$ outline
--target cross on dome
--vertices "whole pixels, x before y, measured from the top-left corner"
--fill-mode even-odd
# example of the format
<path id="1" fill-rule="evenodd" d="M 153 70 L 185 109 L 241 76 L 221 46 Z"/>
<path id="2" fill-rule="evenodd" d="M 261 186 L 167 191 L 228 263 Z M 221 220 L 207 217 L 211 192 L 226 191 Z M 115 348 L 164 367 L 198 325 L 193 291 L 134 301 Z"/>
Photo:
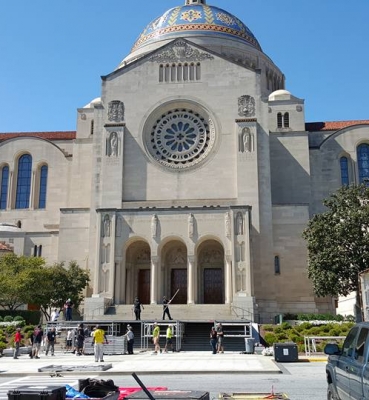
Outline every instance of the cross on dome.
<path id="1" fill-rule="evenodd" d="M 202 4 L 206 5 L 206 0 L 186 0 L 185 3 L 185 5 L 198 4 Z"/>

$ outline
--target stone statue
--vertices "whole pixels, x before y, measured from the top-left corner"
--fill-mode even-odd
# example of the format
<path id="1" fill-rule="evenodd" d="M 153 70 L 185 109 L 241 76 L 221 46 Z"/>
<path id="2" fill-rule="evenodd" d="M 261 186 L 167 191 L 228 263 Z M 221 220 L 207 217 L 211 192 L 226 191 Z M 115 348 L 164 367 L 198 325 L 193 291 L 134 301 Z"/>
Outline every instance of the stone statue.
<path id="1" fill-rule="evenodd" d="M 112 132 L 110 135 L 110 156 L 113 157 L 117 157 L 118 155 L 118 139 L 117 132 Z"/>
<path id="2" fill-rule="evenodd" d="M 243 217 L 241 212 L 238 212 L 237 215 L 236 219 L 237 235 L 243 235 L 244 233 L 244 224 Z"/>
<path id="3" fill-rule="evenodd" d="M 225 217 L 225 231 L 226 237 L 230 237 L 231 235 L 231 228 L 230 213 L 228 212 L 226 212 Z"/>
<path id="4" fill-rule="evenodd" d="M 156 238 L 157 234 L 158 218 L 156 214 L 154 214 L 151 221 L 151 234 L 152 238 Z"/>
<path id="5" fill-rule="evenodd" d="M 188 234 L 189 238 L 193 238 L 194 234 L 194 217 L 192 213 L 191 213 L 188 218 Z"/>
<path id="6" fill-rule="evenodd" d="M 253 136 L 251 133 L 249 128 L 244 128 L 242 132 L 242 138 L 243 148 L 243 152 L 252 152 L 253 150 L 254 145 L 253 144 Z"/>
<path id="7" fill-rule="evenodd" d="M 109 215 L 105 215 L 103 225 L 103 236 L 106 237 L 110 237 L 110 219 Z"/>

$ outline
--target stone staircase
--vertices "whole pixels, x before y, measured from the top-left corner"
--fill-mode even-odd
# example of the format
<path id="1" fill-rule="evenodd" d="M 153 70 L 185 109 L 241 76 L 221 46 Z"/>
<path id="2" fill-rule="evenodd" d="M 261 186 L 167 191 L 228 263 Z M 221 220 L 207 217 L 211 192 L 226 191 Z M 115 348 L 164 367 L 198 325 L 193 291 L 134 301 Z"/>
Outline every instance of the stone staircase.
<path id="1" fill-rule="evenodd" d="M 223 304 L 195 305 L 187 305 L 170 304 L 170 312 L 173 319 L 183 321 L 208 321 L 219 320 L 236 321 L 240 319 L 232 310 L 231 306 Z M 135 316 L 132 309 L 132 305 L 115 305 L 108 307 L 104 315 L 98 315 L 94 318 L 91 314 L 88 319 L 90 320 L 129 321 L 135 320 Z M 144 309 L 141 313 L 141 320 L 161 320 L 163 311 L 163 307 L 160 303 L 159 305 L 144 305 Z"/>

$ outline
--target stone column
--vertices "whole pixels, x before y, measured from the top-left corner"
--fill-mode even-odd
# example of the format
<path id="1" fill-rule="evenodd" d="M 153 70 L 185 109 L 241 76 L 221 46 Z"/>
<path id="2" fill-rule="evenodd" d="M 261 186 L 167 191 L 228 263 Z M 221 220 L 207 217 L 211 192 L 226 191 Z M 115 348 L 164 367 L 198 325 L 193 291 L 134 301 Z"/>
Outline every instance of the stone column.
<path id="1" fill-rule="evenodd" d="M 13 204 L 15 204 L 15 198 L 13 202 L 13 194 L 12 196 L 13 190 L 13 171 L 10 171 L 9 169 L 8 189 L 7 198 L 7 205 L 6 209 L 9 210 L 12 208 L 13 208 Z"/>
<path id="2" fill-rule="evenodd" d="M 31 189 L 30 194 L 29 205 L 29 209 L 34 209 L 35 203 L 35 193 L 36 177 L 36 173 L 37 172 L 33 171 L 32 172 Z"/>
<path id="3" fill-rule="evenodd" d="M 157 256 L 152 256 L 151 259 L 151 278 L 150 299 L 150 303 L 153 304 L 157 304 L 158 288 L 158 275 L 159 261 Z"/>
<path id="4" fill-rule="evenodd" d="M 195 303 L 194 298 L 194 288 L 195 284 L 194 279 L 195 261 L 195 257 L 194 255 L 190 255 L 188 256 L 187 277 L 187 283 L 188 281 L 187 290 L 187 304 L 193 304 Z"/>
<path id="5" fill-rule="evenodd" d="M 116 268 L 115 275 L 114 292 L 114 296 L 113 296 L 115 304 L 118 304 L 122 302 L 122 291 L 125 292 L 125 263 L 121 256 L 117 257 L 116 258 Z M 124 271 L 124 276 L 123 274 Z"/>
<path id="6" fill-rule="evenodd" d="M 232 258 L 230 254 L 225 255 L 225 304 L 231 304 L 233 296 L 232 295 Z"/>
<path id="7" fill-rule="evenodd" d="M 114 298 L 115 284 L 116 272 L 115 251 L 115 238 L 116 222 L 116 218 L 115 214 L 111 216 L 110 227 L 110 261 L 109 266 L 110 270 L 109 279 L 109 293 L 112 298 Z"/>
<path id="8" fill-rule="evenodd" d="M 245 246 L 244 253 L 245 261 L 244 259 L 246 273 L 245 274 L 245 281 L 246 279 L 245 285 L 245 289 L 246 293 L 250 296 L 252 295 L 252 285 L 253 287 L 252 278 L 251 264 L 250 243 L 250 222 L 249 218 L 250 210 L 247 210 L 245 214 L 245 227 L 244 232 Z"/>
<path id="9" fill-rule="evenodd" d="M 101 219 L 102 217 L 100 213 L 97 214 L 96 233 L 96 241 L 95 260 L 94 277 L 94 281 L 93 294 L 95 295 L 99 293 L 100 280 L 101 258 Z"/>

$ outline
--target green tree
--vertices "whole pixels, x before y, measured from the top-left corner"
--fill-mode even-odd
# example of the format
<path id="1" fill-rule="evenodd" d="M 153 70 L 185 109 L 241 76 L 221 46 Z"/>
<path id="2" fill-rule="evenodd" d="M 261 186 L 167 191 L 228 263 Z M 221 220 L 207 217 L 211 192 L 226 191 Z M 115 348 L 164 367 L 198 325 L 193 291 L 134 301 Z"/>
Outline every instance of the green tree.
<path id="1" fill-rule="evenodd" d="M 369 188 L 363 184 L 358 186 L 344 186 L 324 201 L 327 211 L 316 215 L 309 221 L 308 226 L 303 233 L 303 237 L 307 241 L 308 251 L 308 276 L 312 281 L 314 290 L 317 296 L 347 296 L 351 291 L 358 291 L 359 273 L 369 268 Z"/>
<path id="2" fill-rule="evenodd" d="M 0 306 L 6 309 L 15 310 L 27 301 L 28 295 L 26 288 L 28 287 L 28 275 L 29 271 L 36 271 L 41 270 L 45 267 L 45 263 L 44 259 L 37 257 L 32 257 L 18 256 L 13 253 L 9 253 L 0 258 Z M 32 289 L 34 290 L 38 285 Z"/>
<path id="3" fill-rule="evenodd" d="M 0 258 L 0 306 L 10 310 L 16 310 L 20 305 L 30 303 L 39 306 L 41 311 L 48 320 L 50 317 L 50 310 L 55 308 L 62 309 L 67 298 L 71 298 L 75 306 L 78 307 L 83 299 L 83 292 L 90 280 L 88 272 L 80 268 L 76 262 L 72 260 L 66 268 L 64 263 L 57 263 L 51 266 L 47 266 L 44 259 L 39 257 L 32 257 L 18 256 L 11 253 Z"/>
<path id="4" fill-rule="evenodd" d="M 27 290 L 30 302 L 39 306 L 46 319 L 50 319 L 50 311 L 55 308 L 61 310 L 65 303 L 66 299 L 70 298 L 77 309 L 84 297 L 83 292 L 90 280 L 88 272 L 80 268 L 75 261 L 71 261 L 67 267 L 62 263 L 57 263 L 51 266 L 44 268 L 41 272 L 40 270 L 28 271 L 28 278 L 29 286 Z M 32 291 L 32 287 L 38 289 Z M 42 281 L 42 285 L 38 284 Z"/>

